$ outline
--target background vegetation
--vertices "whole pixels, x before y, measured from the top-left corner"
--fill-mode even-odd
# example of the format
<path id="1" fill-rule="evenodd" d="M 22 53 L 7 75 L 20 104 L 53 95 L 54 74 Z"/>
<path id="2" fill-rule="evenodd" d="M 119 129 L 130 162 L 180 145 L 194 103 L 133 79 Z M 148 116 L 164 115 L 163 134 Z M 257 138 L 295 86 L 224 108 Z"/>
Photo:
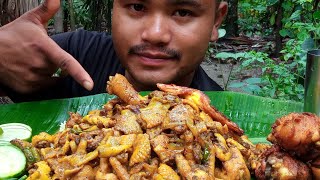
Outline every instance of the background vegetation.
<path id="1" fill-rule="evenodd" d="M 302 101 L 304 94 L 304 83 L 306 60 L 306 52 L 311 49 L 319 48 L 320 40 L 320 19 L 319 0 L 228 0 L 229 6 L 229 14 L 220 30 L 221 40 L 209 45 L 207 55 L 208 61 L 224 61 L 229 63 L 238 64 L 237 68 L 233 68 L 224 87 L 225 89 L 236 88 L 240 89 L 244 92 L 251 94 L 279 99 Z M 110 32 L 111 26 L 112 0 L 61 0 L 61 10 L 49 24 L 49 34 L 58 33 L 83 28 L 90 30 Z M 0 0 L 0 26 L 9 22 L 20 15 L 24 12 L 40 3 L 40 0 Z M 267 42 L 263 44 L 262 48 L 255 48 L 255 44 L 243 50 L 237 50 L 237 49 L 225 51 L 219 45 L 226 40 L 231 40 L 234 44 L 241 38 L 253 41 L 257 39 Z M 237 74 L 242 71 L 247 71 L 252 69 L 259 70 L 260 73 L 254 74 L 250 77 L 231 82 L 232 79 L 237 79 Z M 27 8 L 25 2 L 30 2 Z M 16 6 L 12 7 L 12 3 L 16 3 Z"/>
<path id="2" fill-rule="evenodd" d="M 245 52 L 216 52 L 216 58 L 225 59 L 232 59 L 240 63 L 239 69 L 235 71 L 241 71 L 247 69 L 261 69 L 261 73 L 259 77 L 252 77 L 236 83 L 228 84 L 226 86 L 239 88 L 243 89 L 245 92 L 262 96 L 290 100 L 302 101 L 304 96 L 304 83 L 306 60 L 306 52 L 311 49 L 319 48 L 320 28 L 320 20 L 319 1 L 305 0 L 262 0 L 258 1 L 244 0 L 239 0 L 238 5 L 237 20 L 239 31 L 232 34 L 226 34 L 233 36 L 243 35 L 251 38 L 257 36 L 268 39 L 269 43 L 265 44 L 269 48 L 258 49 L 261 51 L 253 50 Z M 230 24 L 226 23 L 226 30 Z"/>

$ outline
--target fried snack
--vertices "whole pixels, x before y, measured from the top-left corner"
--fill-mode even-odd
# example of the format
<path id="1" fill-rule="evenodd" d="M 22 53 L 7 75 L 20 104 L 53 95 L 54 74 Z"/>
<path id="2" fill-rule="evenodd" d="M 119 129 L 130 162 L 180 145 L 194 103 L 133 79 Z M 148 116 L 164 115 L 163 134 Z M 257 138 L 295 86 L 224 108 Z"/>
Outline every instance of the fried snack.
<path id="1" fill-rule="evenodd" d="M 291 179 L 293 180 L 300 179 L 307 180 L 312 179 L 311 171 L 310 170 L 307 165 L 300 161 L 296 159 L 295 159 L 287 153 L 283 152 L 278 146 L 273 146 L 270 148 L 261 155 L 261 159 L 259 164 L 255 171 L 256 178 L 259 180 L 275 179 L 276 180 L 287 180 Z"/>
<path id="2" fill-rule="evenodd" d="M 276 120 L 272 127 L 272 132 L 267 139 L 274 144 L 278 145 L 292 155 L 301 159 L 307 161 L 318 158 L 320 155 L 320 145 L 319 147 L 320 141 L 320 118 L 314 114 L 308 113 L 292 113 L 282 117 Z"/>
<path id="3" fill-rule="evenodd" d="M 183 98 L 185 101 L 190 102 L 190 104 L 194 107 L 198 107 L 203 111 L 209 115 L 214 120 L 219 122 L 223 125 L 227 125 L 229 129 L 233 131 L 240 136 L 243 135 L 243 131 L 240 127 L 230 120 L 224 115 L 217 110 L 217 109 L 210 105 L 210 99 L 200 91 L 195 89 L 184 87 L 177 86 L 172 84 L 171 85 L 163 84 L 158 83 L 157 86 L 159 89 L 165 92 L 168 92 Z"/>
<path id="4" fill-rule="evenodd" d="M 114 75 L 116 76 L 111 76 L 110 75 L 109 80 L 107 83 L 107 89 L 106 89 L 109 94 L 114 94 L 116 95 L 122 100 L 126 103 L 132 105 L 138 105 L 142 103 L 144 99 L 140 96 L 138 92 L 134 90 L 134 89 L 130 83 L 128 83 L 127 79 L 123 76 L 119 74 Z"/>
<path id="5" fill-rule="evenodd" d="M 208 98 L 198 90 L 171 85 L 157 84 L 162 91 L 154 91 L 143 97 L 139 95 L 121 74 L 110 78 L 107 89 L 110 94 L 114 94 L 119 97 L 106 103 L 102 109 L 94 110 L 83 116 L 76 113 L 71 113 L 64 130 L 51 135 L 41 133 L 32 139 L 32 143 L 28 143 L 28 148 L 33 147 L 40 154 L 40 158 L 29 166 L 29 179 L 35 179 L 32 177 L 48 177 L 52 179 L 117 179 L 121 180 L 134 179 L 223 179 L 250 179 L 254 168 L 253 163 L 257 159 L 260 152 L 247 138 L 239 127 L 211 106 Z"/>
<path id="6" fill-rule="evenodd" d="M 305 112 L 303 113 L 292 113 L 282 117 L 276 120 L 272 127 L 272 133 L 266 138 L 271 142 L 277 146 L 281 148 L 282 153 L 289 153 L 285 157 L 291 156 L 291 158 L 298 159 L 307 164 L 312 173 L 314 179 L 320 179 L 320 118 L 314 114 Z M 292 172 L 296 168 L 292 165 Z"/>
<path id="7" fill-rule="evenodd" d="M 320 158 L 316 158 L 318 159 L 315 159 L 310 162 L 310 166 L 313 176 L 313 177 L 315 180 L 319 180 L 320 178 Z"/>

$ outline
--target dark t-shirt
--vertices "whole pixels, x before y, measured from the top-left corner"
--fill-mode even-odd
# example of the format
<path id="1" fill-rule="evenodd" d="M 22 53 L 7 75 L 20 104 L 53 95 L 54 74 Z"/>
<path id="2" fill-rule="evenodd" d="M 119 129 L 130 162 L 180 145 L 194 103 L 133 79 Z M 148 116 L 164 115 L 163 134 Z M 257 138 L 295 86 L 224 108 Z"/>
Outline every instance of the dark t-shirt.
<path id="1" fill-rule="evenodd" d="M 115 52 L 111 36 L 105 33 L 93 32 L 82 30 L 78 30 L 74 32 L 70 32 L 52 36 L 52 39 L 62 48 L 69 53 L 80 62 L 80 63 L 93 79 L 94 83 L 94 87 L 92 91 L 87 91 L 79 84 L 69 76 L 62 79 L 57 85 L 33 94 L 23 95 L 18 94 L 8 91 L 9 97 L 15 102 L 38 100 L 47 99 L 76 97 L 97 94 L 106 92 L 106 83 L 109 77 L 117 73 L 124 74 L 125 70 L 121 65 L 119 60 Z M 199 66 L 196 71 L 194 78 L 190 87 L 204 91 L 220 91 L 223 89 L 207 75 L 203 69 Z"/>

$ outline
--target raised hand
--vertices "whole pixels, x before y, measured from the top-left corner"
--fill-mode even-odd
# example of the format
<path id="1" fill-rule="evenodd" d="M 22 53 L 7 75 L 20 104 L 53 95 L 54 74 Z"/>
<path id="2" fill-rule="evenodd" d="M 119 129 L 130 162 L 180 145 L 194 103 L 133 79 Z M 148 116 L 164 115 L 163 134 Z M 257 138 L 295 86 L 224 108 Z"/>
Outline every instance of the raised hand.
<path id="1" fill-rule="evenodd" d="M 0 84 L 3 84 L 20 93 L 28 93 L 33 92 L 44 87 L 48 87 L 57 81 L 57 78 L 51 76 L 56 72 L 58 68 L 61 68 L 63 72 L 65 72 L 71 76 L 79 83 L 88 90 L 93 89 L 93 81 L 89 75 L 78 62 L 73 57 L 58 46 L 47 34 L 46 29 L 46 25 L 50 18 L 52 18 L 59 8 L 60 6 L 60 0 L 46 0 L 43 4 L 28 12 L 12 22 L 0 28 Z"/>

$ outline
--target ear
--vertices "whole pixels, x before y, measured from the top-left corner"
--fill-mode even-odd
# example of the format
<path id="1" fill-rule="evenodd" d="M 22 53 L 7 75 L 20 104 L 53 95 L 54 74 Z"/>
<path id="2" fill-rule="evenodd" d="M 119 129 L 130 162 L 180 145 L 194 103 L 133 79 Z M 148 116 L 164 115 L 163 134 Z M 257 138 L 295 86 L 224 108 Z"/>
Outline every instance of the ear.
<path id="1" fill-rule="evenodd" d="M 219 36 L 218 31 L 219 28 L 223 21 L 225 16 L 226 16 L 228 10 L 228 6 L 227 2 L 220 2 L 215 15 L 215 20 L 211 35 L 210 41 L 214 42 L 215 41 L 217 40 Z"/>

